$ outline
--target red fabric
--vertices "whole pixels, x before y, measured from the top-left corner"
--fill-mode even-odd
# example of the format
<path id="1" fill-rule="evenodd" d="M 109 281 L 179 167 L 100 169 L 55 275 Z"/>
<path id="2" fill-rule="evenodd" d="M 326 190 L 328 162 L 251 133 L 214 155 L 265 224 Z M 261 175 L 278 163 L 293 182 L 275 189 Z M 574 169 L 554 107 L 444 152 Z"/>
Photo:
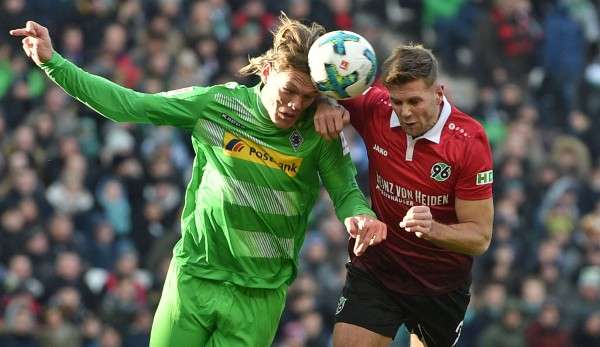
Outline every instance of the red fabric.
<path id="1" fill-rule="evenodd" d="M 118 73 L 122 80 L 124 86 L 130 88 L 134 88 L 139 83 L 142 76 L 141 69 L 135 65 L 132 59 L 127 55 L 122 55 L 116 59 L 116 64 Z"/>
<path id="2" fill-rule="evenodd" d="M 334 22 L 337 28 L 341 30 L 352 30 L 353 26 L 353 23 L 352 16 L 346 13 L 339 13 L 341 14 L 336 14 L 334 17 Z"/>
<path id="3" fill-rule="evenodd" d="M 342 103 L 350 112 L 353 126 L 361 135 L 366 146 L 369 160 L 369 183 L 373 208 L 379 218 L 388 225 L 388 236 L 386 241 L 375 247 L 369 247 L 364 255 L 356 258 L 350 250 L 352 264 L 372 273 L 392 291 L 405 294 L 435 294 L 444 293 L 467 284 L 470 279 L 472 257 L 446 250 L 403 230 L 398 225 L 410 207 L 418 205 L 428 204 L 435 220 L 445 224 L 458 223 L 454 207 L 455 198 L 466 200 L 480 200 L 492 197 L 492 184 L 476 185 L 477 173 L 492 170 L 491 150 L 483 128 L 477 121 L 452 106 L 450 115 L 443 128 L 439 145 L 424 138 L 415 143 L 412 161 L 406 161 L 407 135 L 400 127 L 390 128 L 392 109 L 387 91 L 379 87 L 373 87 L 361 96 Z M 433 166 L 441 162 L 451 166 L 451 174 L 445 181 L 436 181 L 431 177 Z M 353 249 L 353 239 L 348 249 Z"/>
<path id="4" fill-rule="evenodd" d="M 567 332 L 558 328 L 549 329 L 542 326 L 537 322 L 533 322 L 527 329 L 525 333 L 526 340 L 529 347 L 573 347 Z"/>
<path id="5" fill-rule="evenodd" d="M 535 35 L 532 30 L 531 25 L 532 25 L 531 20 L 527 15 L 519 15 L 508 16 L 497 9 L 494 9 L 491 14 L 492 21 L 496 27 L 496 32 L 504 53 L 508 57 L 512 57 L 532 54 L 535 49 Z"/>
<path id="6" fill-rule="evenodd" d="M 114 274 L 110 274 L 106 282 L 105 287 L 107 292 L 110 293 L 116 291 L 119 284 L 119 277 Z M 142 305 L 146 303 L 146 289 L 139 283 L 134 281 L 134 285 L 136 293 L 136 301 Z"/>

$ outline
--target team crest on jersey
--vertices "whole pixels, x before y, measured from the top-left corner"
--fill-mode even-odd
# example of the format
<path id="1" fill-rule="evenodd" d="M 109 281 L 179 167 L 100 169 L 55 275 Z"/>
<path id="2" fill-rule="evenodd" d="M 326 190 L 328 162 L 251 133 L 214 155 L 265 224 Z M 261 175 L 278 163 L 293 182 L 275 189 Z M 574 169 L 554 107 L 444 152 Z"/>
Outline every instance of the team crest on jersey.
<path id="1" fill-rule="evenodd" d="M 335 315 L 337 315 L 343 310 L 345 303 L 347 300 L 348 299 L 343 296 L 341 296 L 338 302 Z"/>
<path id="2" fill-rule="evenodd" d="M 289 138 L 290 143 L 294 151 L 298 151 L 303 142 L 303 138 L 300 132 L 296 129 L 294 129 Z"/>
<path id="3" fill-rule="evenodd" d="M 432 166 L 431 171 L 431 175 L 430 177 L 439 182 L 441 182 L 445 181 L 450 177 L 451 173 L 451 166 L 445 163 L 441 162 L 437 162 Z"/>

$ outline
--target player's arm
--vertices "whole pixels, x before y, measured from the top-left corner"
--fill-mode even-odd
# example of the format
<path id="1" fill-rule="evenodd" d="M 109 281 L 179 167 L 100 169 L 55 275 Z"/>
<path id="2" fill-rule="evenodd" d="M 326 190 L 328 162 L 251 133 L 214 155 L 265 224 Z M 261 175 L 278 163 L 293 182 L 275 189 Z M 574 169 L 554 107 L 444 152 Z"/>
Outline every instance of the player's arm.
<path id="1" fill-rule="evenodd" d="M 407 213 L 400 225 L 408 232 L 413 232 L 419 237 L 430 241 L 440 247 L 456 252 L 474 256 L 483 254 L 488 248 L 491 240 L 493 219 L 493 198 L 472 201 L 468 200 L 457 199 L 455 201 L 455 206 L 458 222 L 457 224 L 446 225 L 433 220 L 429 207 L 425 206 L 416 206 L 411 208 Z"/>
<path id="2" fill-rule="evenodd" d="M 28 21 L 25 28 L 16 29 L 9 32 L 14 36 L 24 36 L 23 43 L 23 49 L 28 56 L 47 73 L 49 77 L 69 94 L 111 120 L 119 122 L 153 123 L 163 125 L 171 125 L 186 128 L 193 128 L 196 120 L 195 116 L 199 112 L 193 112 L 193 104 L 186 99 L 187 95 L 151 94 L 140 93 L 123 87 L 104 78 L 86 72 L 65 59 L 53 50 L 51 40 L 47 29 L 32 21 Z"/>
<path id="3" fill-rule="evenodd" d="M 455 211 L 458 223 L 450 225 L 445 225 L 433 220 L 429 207 L 425 206 L 413 206 L 407 213 L 400 225 L 408 232 L 414 232 L 416 236 L 428 240 L 441 247 L 457 252 L 473 256 L 483 254 L 488 248 L 491 240 L 494 211 L 493 207 L 492 188 L 493 178 L 491 150 L 485 133 L 482 128 L 474 133 L 471 141 L 465 144 L 461 166 L 457 171 L 459 176 L 455 188 Z"/>
<path id="4" fill-rule="evenodd" d="M 384 92 L 378 88 L 371 87 L 363 94 L 348 100 L 337 101 L 331 98 L 323 96 L 317 100 L 317 109 L 315 113 L 314 120 L 315 130 L 324 138 L 329 140 L 337 137 L 345 125 L 351 123 L 360 133 L 361 131 L 363 118 L 368 116 L 367 110 L 371 110 L 377 97 Z M 388 96 L 384 95 L 378 99 L 387 101 Z"/>
<path id="5" fill-rule="evenodd" d="M 343 221 L 351 237 L 356 237 L 354 253 L 360 255 L 370 246 L 377 244 L 386 239 L 387 235 L 386 225 L 376 219 L 375 214 L 370 208 L 366 199 L 360 190 L 356 181 L 356 169 L 350 157 L 342 133 L 342 137 L 330 142 L 324 143 L 319 160 L 319 175 L 334 204 L 336 214 L 339 220 Z"/>

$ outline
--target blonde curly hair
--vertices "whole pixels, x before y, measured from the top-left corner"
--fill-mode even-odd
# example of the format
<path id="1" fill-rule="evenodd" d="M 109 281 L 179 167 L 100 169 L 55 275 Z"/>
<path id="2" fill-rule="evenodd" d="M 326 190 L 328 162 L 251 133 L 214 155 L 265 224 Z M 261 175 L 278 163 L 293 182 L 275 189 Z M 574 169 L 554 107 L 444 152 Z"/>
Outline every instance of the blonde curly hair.
<path id="1" fill-rule="evenodd" d="M 259 57 L 249 58 L 249 64 L 240 69 L 240 74 L 246 76 L 255 74 L 259 75 L 262 69 L 266 64 L 270 64 L 276 71 L 283 71 L 292 69 L 307 73 L 310 72 L 308 64 L 308 53 L 311 46 L 319 37 L 325 33 L 325 29 L 320 25 L 314 22 L 309 25 L 306 25 L 297 20 L 291 19 L 283 12 L 280 17 L 280 23 L 274 32 L 273 47 Z"/>

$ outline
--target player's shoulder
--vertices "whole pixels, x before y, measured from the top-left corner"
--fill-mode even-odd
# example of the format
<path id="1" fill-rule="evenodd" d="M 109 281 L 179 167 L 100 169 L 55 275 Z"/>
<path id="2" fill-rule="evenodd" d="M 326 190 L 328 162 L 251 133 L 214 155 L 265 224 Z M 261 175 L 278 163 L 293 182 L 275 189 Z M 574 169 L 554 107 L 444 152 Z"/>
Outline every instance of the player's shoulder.
<path id="1" fill-rule="evenodd" d="M 389 106 L 389 94 L 388 90 L 384 87 L 380 85 L 373 85 L 363 92 L 362 97 L 366 98 L 371 102 L 375 104 L 379 104 Z"/>
<path id="2" fill-rule="evenodd" d="M 228 82 L 228 83 L 212 85 L 213 86 L 192 86 L 168 91 L 161 94 L 172 97 L 183 98 L 192 98 L 196 96 L 217 95 L 219 94 L 224 95 L 238 95 L 247 93 L 249 90 L 249 88 L 236 82 Z"/>
<path id="3" fill-rule="evenodd" d="M 483 125 L 475 118 L 452 105 L 451 112 L 447 122 L 446 128 L 457 138 L 462 139 L 469 142 L 475 139 L 479 140 L 487 138 Z"/>

